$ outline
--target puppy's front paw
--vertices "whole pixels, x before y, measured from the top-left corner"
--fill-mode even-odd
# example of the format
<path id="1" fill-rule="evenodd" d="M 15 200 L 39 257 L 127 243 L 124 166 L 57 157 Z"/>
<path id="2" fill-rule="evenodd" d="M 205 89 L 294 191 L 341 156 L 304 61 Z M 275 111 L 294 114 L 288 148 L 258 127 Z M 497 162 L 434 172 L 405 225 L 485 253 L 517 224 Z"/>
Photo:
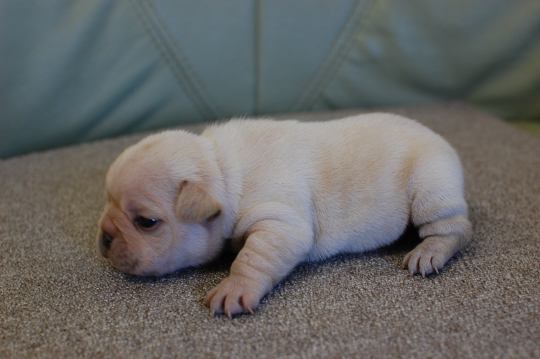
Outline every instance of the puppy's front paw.
<path id="1" fill-rule="evenodd" d="M 231 319 L 233 315 L 248 312 L 253 314 L 253 310 L 257 307 L 261 299 L 265 293 L 264 286 L 253 280 L 237 275 L 231 275 L 223 280 L 220 284 L 211 290 L 207 295 L 204 301 L 205 305 L 209 306 L 213 314 L 225 313 Z"/>
<path id="2" fill-rule="evenodd" d="M 434 271 L 438 274 L 439 269 L 441 269 L 448 260 L 454 254 L 451 248 L 444 241 L 444 239 L 436 238 L 427 238 L 421 243 L 404 258 L 403 263 L 403 269 L 408 269 L 412 275 L 419 273 L 424 277 L 430 274 Z"/>

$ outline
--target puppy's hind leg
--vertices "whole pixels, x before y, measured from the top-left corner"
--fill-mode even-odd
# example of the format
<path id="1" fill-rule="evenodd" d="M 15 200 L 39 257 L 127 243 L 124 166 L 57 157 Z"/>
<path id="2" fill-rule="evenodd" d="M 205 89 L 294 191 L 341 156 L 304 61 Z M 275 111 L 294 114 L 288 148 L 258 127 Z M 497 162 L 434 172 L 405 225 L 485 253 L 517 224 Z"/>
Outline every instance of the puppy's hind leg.
<path id="1" fill-rule="evenodd" d="M 434 272 L 438 272 L 453 255 L 469 243 L 472 235 L 472 227 L 467 217 L 467 205 L 463 196 L 463 181 L 459 160 L 454 156 L 440 156 L 419 163 L 413 174 L 409 187 L 412 195 L 411 218 L 414 225 L 419 228 L 419 234 L 423 241 L 403 259 L 403 268 L 409 270 L 411 274 L 421 273 L 424 277 Z"/>

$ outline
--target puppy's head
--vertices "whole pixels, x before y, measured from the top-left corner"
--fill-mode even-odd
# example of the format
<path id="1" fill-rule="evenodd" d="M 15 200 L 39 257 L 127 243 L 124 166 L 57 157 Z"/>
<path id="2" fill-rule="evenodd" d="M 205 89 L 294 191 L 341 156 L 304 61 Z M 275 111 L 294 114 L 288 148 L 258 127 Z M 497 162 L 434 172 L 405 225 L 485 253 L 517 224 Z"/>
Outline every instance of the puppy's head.
<path id="1" fill-rule="evenodd" d="M 181 131 L 170 131 L 150 136 L 125 151 L 112 165 L 106 177 L 106 194 L 108 202 L 98 223 L 98 247 L 102 254 L 109 259 L 112 265 L 123 272 L 136 275 L 160 275 L 170 273 L 181 268 L 201 264 L 214 258 L 222 247 L 222 205 L 219 200 L 223 182 L 212 145 L 206 139 Z"/>

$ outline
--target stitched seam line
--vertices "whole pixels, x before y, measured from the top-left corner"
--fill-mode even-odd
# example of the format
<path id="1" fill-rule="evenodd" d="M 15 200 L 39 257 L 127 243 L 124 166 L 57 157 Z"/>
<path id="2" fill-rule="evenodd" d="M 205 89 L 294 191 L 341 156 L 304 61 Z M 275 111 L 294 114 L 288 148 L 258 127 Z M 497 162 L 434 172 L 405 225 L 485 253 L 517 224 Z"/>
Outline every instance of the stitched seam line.
<path id="1" fill-rule="evenodd" d="M 359 32 L 364 24 L 367 17 L 373 7 L 375 0 L 359 0 L 357 3 L 353 12 L 337 39 L 329 54 L 320 69 L 310 82 L 303 93 L 292 108 L 293 111 L 301 111 L 310 109 L 317 98 L 338 71 L 355 42 L 356 36 Z"/>
<path id="2" fill-rule="evenodd" d="M 252 111 L 254 115 L 258 115 L 260 111 L 261 105 L 261 60 L 262 55 L 261 51 L 262 39 L 262 30 L 263 24 L 261 23 L 263 18 L 262 14 L 263 12 L 263 4 L 261 0 L 255 0 L 254 19 L 254 70 L 253 107 Z"/>
<path id="3" fill-rule="evenodd" d="M 219 117 L 219 112 L 216 106 L 208 101 L 209 97 L 202 84 L 189 64 L 186 57 L 183 53 L 166 26 L 161 19 L 151 1 L 145 0 L 131 0 L 152 41 L 158 50 L 161 56 L 171 70 L 175 78 L 194 106 L 204 118 L 206 120 L 213 120 Z"/>

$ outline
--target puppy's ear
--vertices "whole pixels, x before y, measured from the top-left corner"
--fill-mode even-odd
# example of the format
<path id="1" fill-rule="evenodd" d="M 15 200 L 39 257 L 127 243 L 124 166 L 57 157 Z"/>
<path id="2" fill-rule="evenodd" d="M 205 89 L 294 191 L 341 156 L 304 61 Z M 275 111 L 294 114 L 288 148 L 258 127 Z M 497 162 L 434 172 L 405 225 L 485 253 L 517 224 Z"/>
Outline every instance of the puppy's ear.
<path id="1" fill-rule="evenodd" d="M 184 222 L 195 223 L 205 220 L 215 220 L 221 213 L 221 205 L 208 191 L 198 184 L 191 181 L 184 180 L 181 184 L 180 189 L 175 206 L 175 211 L 178 218 Z"/>

